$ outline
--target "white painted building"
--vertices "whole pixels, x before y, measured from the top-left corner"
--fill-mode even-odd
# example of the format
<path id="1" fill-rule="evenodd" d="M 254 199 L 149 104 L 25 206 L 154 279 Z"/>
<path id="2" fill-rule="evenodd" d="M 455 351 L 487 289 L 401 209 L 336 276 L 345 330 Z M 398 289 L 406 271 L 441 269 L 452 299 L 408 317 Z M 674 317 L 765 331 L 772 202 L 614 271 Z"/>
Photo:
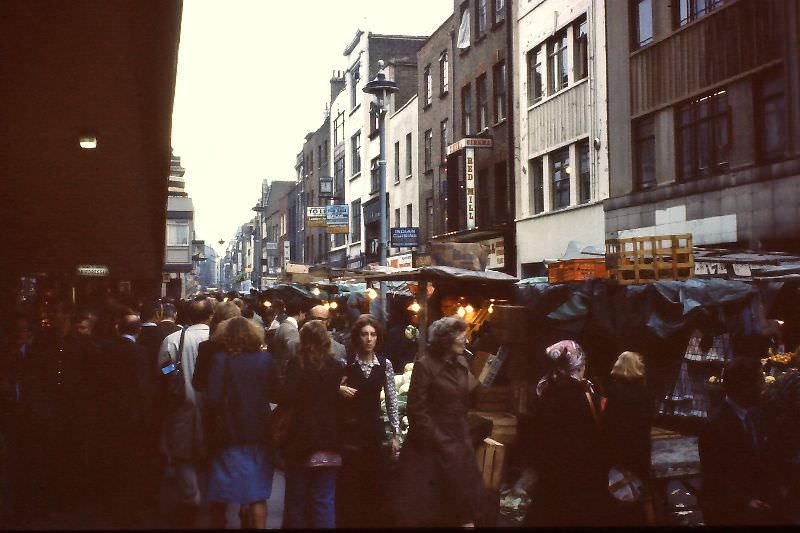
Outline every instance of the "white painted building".
<path id="1" fill-rule="evenodd" d="M 609 195 L 606 50 L 604 2 L 591 0 L 516 0 L 518 24 L 515 33 L 515 78 L 519 126 L 516 197 L 517 272 L 522 277 L 544 275 L 546 263 L 560 259 L 571 240 L 602 246 L 605 239 L 603 202 Z"/>
<path id="2" fill-rule="evenodd" d="M 418 133 L 418 110 L 417 97 L 415 94 L 409 101 L 387 118 L 387 136 L 386 141 L 387 155 L 386 180 L 389 197 L 388 228 L 409 227 L 419 228 L 420 222 L 419 196 L 418 153 L 416 142 Z M 412 248 L 390 248 L 388 256 L 407 255 Z M 393 77 L 393 68 L 386 68 L 387 77 Z"/>

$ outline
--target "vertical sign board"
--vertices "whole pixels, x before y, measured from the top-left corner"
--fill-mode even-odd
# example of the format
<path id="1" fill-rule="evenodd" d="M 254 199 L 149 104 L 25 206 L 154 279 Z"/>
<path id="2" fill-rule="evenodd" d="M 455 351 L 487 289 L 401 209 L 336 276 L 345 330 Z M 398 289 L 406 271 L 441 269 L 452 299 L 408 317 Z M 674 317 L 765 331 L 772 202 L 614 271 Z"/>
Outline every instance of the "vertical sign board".
<path id="1" fill-rule="evenodd" d="M 290 263 L 290 240 L 286 239 L 283 243 L 284 266 L 284 267 Z"/>
<path id="2" fill-rule="evenodd" d="M 476 225 L 475 182 L 475 172 L 474 163 L 475 159 L 474 152 L 474 148 L 465 148 L 466 180 L 466 205 L 467 229 L 474 229 Z"/>

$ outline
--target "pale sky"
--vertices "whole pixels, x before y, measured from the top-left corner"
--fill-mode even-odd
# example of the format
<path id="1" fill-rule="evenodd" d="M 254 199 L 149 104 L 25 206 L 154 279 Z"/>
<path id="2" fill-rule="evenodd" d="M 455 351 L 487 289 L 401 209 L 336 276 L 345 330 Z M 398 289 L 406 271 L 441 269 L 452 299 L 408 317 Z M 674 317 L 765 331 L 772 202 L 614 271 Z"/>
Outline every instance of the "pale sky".
<path id="1" fill-rule="evenodd" d="M 453 0 L 308 0 L 304 2 L 279 2 L 271 0 L 184 0 L 173 119 L 172 146 L 186 171 L 186 187 L 194 203 L 196 236 L 219 251 L 225 251 L 216 241 L 232 239 L 237 227 L 253 217 L 252 207 L 259 201 L 261 180 L 295 180 L 295 155 L 301 150 L 305 135 L 321 126 L 330 92 L 329 81 L 334 70 L 343 70 L 346 66 L 342 53 L 359 28 L 382 34 L 429 35 L 452 13 Z"/>

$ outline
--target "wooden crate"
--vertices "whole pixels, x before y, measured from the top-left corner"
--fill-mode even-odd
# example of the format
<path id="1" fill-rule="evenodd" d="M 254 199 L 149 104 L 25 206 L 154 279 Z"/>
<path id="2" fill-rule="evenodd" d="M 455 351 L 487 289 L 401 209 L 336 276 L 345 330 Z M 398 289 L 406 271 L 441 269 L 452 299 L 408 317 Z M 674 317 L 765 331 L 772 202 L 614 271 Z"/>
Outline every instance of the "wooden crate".
<path id="1" fill-rule="evenodd" d="M 476 457 L 479 468 L 482 472 L 484 484 L 487 489 L 496 491 L 500 488 L 503 478 L 505 463 L 505 445 L 490 438 L 486 438 L 476 451 Z"/>
<path id="2" fill-rule="evenodd" d="M 694 266 L 691 234 L 670 235 L 611 239 L 606 241 L 606 261 L 610 278 L 621 284 L 644 284 L 659 280 L 684 280 L 692 278 L 694 274 Z"/>
<path id="3" fill-rule="evenodd" d="M 530 310 L 524 306 L 502 305 L 493 305 L 493 312 L 490 316 L 490 321 L 493 333 L 496 339 L 502 343 L 518 343 L 527 341 L 530 331 Z"/>
<path id="4" fill-rule="evenodd" d="M 495 440 L 505 445 L 514 445 L 517 441 L 517 417 L 509 412 L 500 412 L 472 411 L 475 415 L 490 419 L 493 423 L 493 428 L 490 437 Z"/>
<path id="5" fill-rule="evenodd" d="M 557 262 L 548 265 L 548 283 L 561 283 L 571 281 L 582 281 L 595 278 L 608 278 L 608 273 L 605 258 L 581 258 Z"/>
<path id="6" fill-rule="evenodd" d="M 510 387 L 506 386 L 493 386 L 487 387 L 480 385 L 476 388 L 475 395 L 475 409 L 479 411 L 488 412 L 505 412 L 512 408 L 513 401 L 513 393 Z"/>

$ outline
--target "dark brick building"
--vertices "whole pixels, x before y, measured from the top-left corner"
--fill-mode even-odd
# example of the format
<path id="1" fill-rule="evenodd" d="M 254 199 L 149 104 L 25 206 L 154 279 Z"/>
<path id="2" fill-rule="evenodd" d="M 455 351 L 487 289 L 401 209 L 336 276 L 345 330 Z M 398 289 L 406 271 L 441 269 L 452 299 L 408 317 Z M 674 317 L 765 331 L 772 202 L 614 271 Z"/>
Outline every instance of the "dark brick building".
<path id="1" fill-rule="evenodd" d="M 330 146 L 330 120 L 329 115 L 317 130 L 306 135 L 303 147 L 303 169 L 302 178 L 306 207 L 323 206 L 327 204 L 329 200 L 320 198 L 319 189 L 321 177 L 331 177 Z M 310 227 L 306 225 L 304 239 L 304 264 L 321 264 L 327 262 L 327 255 L 330 248 L 330 239 L 324 227 Z"/>
<path id="2" fill-rule="evenodd" d="M 420 152 L 421 198 L 429 212 L 423 231 L 430 225 L 433 240 L 446 241 L 475 242 L 503 239 L 505 244 L 505 270 L 514 271 L 514 242 L 513 109 L 512 58 L 513 2 L 505 0 L 455 0 L 453 14 L 426 43 L 418 60 L 420 120 Z M 480 139 L 491 147 L 471 148 L 464 139 Z M 449 79 L 445 93 L 442 72 L 446 69 Z M 449 146 L 442 155 L 442 140 L 445 136 Z M 468 182 L 468 170 L 474 177 L 474 182 Z M 445 169 L 440 165 L 444 154 L 446 158 Z M 436 205 L 447 206 L 440 210 L 430 208 Z M 444 52 L 448 62 L 444 67 Z"/>

